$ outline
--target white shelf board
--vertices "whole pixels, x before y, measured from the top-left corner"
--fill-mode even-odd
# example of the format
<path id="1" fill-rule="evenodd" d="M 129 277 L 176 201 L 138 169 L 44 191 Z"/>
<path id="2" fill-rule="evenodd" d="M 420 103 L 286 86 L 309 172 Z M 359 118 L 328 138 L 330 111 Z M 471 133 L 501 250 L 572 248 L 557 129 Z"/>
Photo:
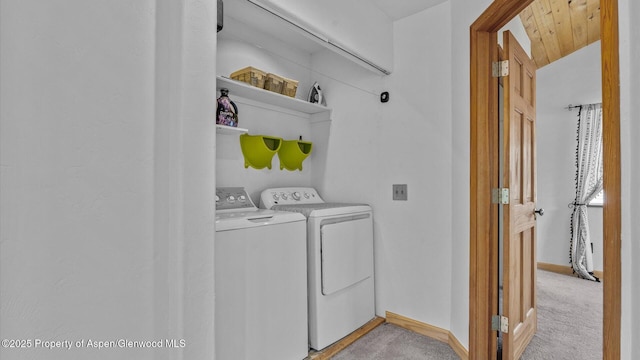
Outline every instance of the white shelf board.
<path id="1" fill-rule="evenodd" d="M 264 103 L 308 114 L 314 114 L 331 111 L 328 107 L 290 97 L 255 87 L 239 81 L 234 80 L 221 76 L 217 76 L 217 88 L 227 88 L 231 97 L 235 95 Z"/>
<path id="2" fill-rule="evenodd" d="M 248 129 L 243 128 L 233 127 L 222 125 L 216 125 L 216 133 L 218 134 L 235 135 L 239 135 L 244 133 L 248 133 Z"/>

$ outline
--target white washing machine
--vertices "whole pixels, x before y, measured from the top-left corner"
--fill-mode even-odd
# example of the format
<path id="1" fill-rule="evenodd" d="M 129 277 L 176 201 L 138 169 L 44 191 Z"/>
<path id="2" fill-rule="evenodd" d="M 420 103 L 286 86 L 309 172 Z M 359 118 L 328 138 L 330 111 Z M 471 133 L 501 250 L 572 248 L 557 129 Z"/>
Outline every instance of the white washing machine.
<path id="1" fill-rule="evenodd" d="M 306 218 L 300 214 L 259 209 L 253 203 L 243 188 L 216 188 L 215 283 L 215 351 L 217 360 L 269 359 L 274 360 L 301 360 L 308 356 L 308 345 L 306 255 Z"/>
<path id="2" fill-rule="evenodd" d="M 304 215 L 307 219 L 307 224 L 309 327 L 309 343 L 311 348 L 321 350 L 356 330 L 375 317 L 373 233 L 372 208 L 367 204 L 325 203 L 314 188 L 276 188 L 264 190 L 261 194 L 260 208 L 296 212 Z"/>

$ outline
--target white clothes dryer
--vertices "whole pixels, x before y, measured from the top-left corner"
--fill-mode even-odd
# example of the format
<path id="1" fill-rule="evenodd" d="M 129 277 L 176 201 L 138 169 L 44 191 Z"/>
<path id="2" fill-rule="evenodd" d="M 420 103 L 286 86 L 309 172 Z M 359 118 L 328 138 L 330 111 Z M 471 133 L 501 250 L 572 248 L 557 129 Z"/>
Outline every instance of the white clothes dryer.
<path id="1" fill-rule="evenodd" d="M 296 212 L 304 215 L 307 219 L 307 240 L 309 335 L 310 348 L 321 350 L 356 330 L 375 317 L 373 246 L 373 214 L 370 205 L 324 202 L 314 188 L 275 188 L 265 190 L 261 193 L 260 208 Z"/>
<path id="2" fill-rule="evenodd" d="M 308 349 L 306 254 L 306 224 L 304 216 L 296 213 L 259 209 L 255 206 L 243 188 L 216 188 L 215 284 L 215 351 L 217 360 L 241 360 L 258 359 L 281 360 L 302 360 L 308 356 Z"/>

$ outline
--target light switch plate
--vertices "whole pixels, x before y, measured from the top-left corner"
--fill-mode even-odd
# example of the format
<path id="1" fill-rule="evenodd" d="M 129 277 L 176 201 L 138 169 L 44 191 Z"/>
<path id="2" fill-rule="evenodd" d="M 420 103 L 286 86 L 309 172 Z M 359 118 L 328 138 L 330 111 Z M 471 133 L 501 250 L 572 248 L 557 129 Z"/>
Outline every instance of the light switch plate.
<path id="1" fill-rule="evenodd" d="M 392 185 L 393 195 L 393 200 L 407 200 L 408 196 L 407 184 L 394 184 Z"/>

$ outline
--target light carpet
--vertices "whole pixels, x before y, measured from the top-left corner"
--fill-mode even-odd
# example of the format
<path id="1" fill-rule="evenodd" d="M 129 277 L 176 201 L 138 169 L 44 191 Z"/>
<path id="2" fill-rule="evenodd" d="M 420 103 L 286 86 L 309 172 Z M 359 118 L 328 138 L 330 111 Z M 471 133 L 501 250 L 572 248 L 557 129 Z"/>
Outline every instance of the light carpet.
<path id="1" fill-rule="evenodd" d="M 538 331 L 523 355 L 522 360 L 555 359 L 568 360 L 577 359 L 581 360 L 602 359 L 602 284 L 546 271 L 538 270 L 537 274 L 538 324 Z M 382 324 L 331 359 L 336 360 L 436 360 L 460 359 L 448 345 L 430 338 L 391 324 Z"/>
<path id="2" fill-rule="evenodd" d="M 526 360 L 549 359 L 578 360 L 602 359 L 603 288 L 601 283 L 586 280 L 575 277 L 545 271 L 537 270 L 538 331 L 523 354 L 522 359 Z"/>
<path id="3" fill-rule="evenodd" d="M 448 345 L 436 340 L 388 323 L 384 323 L 333 357 L 332 360 L 377 360 L 402 359 L 441 360 L 455 360 L 460 359 Z"/>

